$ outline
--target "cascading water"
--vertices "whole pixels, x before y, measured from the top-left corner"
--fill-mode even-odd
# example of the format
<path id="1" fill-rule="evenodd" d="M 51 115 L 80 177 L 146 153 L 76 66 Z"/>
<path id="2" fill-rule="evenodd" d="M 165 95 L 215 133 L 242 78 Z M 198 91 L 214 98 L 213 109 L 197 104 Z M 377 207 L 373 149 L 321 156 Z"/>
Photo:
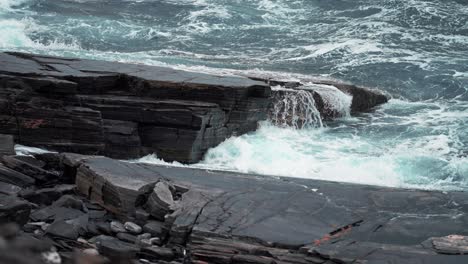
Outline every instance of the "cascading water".
<path id="1" fill-rule="evenodd" d="M 294 89 L 285 88 L 280 86 L 273 87 L 273 106 L 269 118 L 270 122 L 274 125 L 280 127 L 291 127 L 297 129 L 301 129 L 320 128 L 324 126 L 322 119 L 346 117 L 350 117 L 352 96 L 345 93 L 333 86 L 327 85 L 307 84 Z M 320 112 L 318 108 L 313 94 L 319 97 L 322 104 Z"/>
<path id="2" fill-rule="evenodd" d="M 302 128 L 323 127 L 322 118 L 318 110 L 313 96 L 313 92 L 304 90 L 287 89 L 279 87 L 275 87 L 273 91 L 274 92 L 273 103 L 274 104 L 269 119 L 275 125 L 281 127 L 293 127 L 297 129 Z"/>

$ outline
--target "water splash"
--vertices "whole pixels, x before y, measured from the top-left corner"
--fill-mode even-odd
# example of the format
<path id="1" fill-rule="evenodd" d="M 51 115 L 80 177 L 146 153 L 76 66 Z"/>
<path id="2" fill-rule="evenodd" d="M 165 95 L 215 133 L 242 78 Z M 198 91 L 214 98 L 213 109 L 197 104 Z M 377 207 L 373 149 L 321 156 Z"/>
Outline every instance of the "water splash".
<path id="1" fill-rule="evenodd" d="M 351 112 L 352 96 L 341 91 L 335 87 L 330 85 L 325 85 L 309 84 L 304 87 L 310 89 L 318 93 L 322 99 L 324 106 L 324 113 L 328 116 L 335 118 L 340 117 L 351 117 Z"/>
<path id="2" fill-rule="evenodd" d="M 315 100 L 313 96 L 313 92 L 304 90 L 296 90 L 277 87 L 275 89 L 274 101 L 275 101 L 270 117 L 270 121 L 275 125 L 281 127 L 293 127 L 297 129 L 304 128 L 319 127 L 323 127 L 322 118 L 316 106 Z"/>

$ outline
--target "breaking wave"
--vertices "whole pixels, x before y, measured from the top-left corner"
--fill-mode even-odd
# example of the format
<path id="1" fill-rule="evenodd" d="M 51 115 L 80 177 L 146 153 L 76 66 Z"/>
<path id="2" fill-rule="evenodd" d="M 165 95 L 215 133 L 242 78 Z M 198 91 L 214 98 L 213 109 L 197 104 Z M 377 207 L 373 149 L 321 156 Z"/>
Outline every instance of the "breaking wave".
<path id="1" fill-rule="evenodd" d="M 467 189 L 468 121 L 468 5 L 467 1 L 403 0 L 362 1 L 334 0 L 325 1 L 269 0 L 161 0 L 116 1 L 72 0 L 0 0 L 0 51 L 18 51 L 174 67 L 186 70 L 219 74 L 253 76 L 300 81 L 306 84 L 316 78 L 340 79 L 360 85 L 384 89 L 395 98 L 374 113 L 350 117 L 349 108 L 351 97 L 338 91 L 313 87 L 342 118 L 333 122 L 324 121 L 317 115 L 314 98 L 300 91 L 279 103 L 276 116 L 268 122 L 263 123 L 257 132 L 228 139 L 219 146 L 209 151 L 202 162 L 193 166 L 198 167 L 389 186 L 437 189 Z M 164 163 L 152 155 L 141 161 Z M 292 116 L 282 115 L 285 108 Z"/>

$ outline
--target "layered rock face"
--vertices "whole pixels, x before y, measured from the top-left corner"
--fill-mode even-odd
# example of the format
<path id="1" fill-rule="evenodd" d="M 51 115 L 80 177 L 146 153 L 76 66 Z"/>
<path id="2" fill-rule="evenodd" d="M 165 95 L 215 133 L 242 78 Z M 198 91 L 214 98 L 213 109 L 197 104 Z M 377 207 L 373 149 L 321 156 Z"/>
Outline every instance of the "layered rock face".
<path id="1" fill-rule="evenodd" d="M 122 264 L 149 263 L 194 263 L 233 264 L 238 263 L 269 264 L 402 263 L 466 263 L 468 259 L 468 219 L 467 194 L 463 192 L 446 192 L 400 189 L 328 182 L 305 179 L 284 178 L 175 167 L 130 163 L 102 157 L 52 153 L 33 157 L 7 156 L 2 157 L 4 166 L 17 173 L 36 179 L 38 171 L 51 176 L 26 187 L 9 183 L 0 178 L 0 263 L 36 264 L 43 263 L 118 263 Z"/>
<path id="2" fill-rule="evenodd" d="M 287 83 L 250 77 L 216 76 L 151 66 L 44 56 L 19 53 L 0 53 L 0 130 L 2 134 L 13 135 L 17 143 L 56 150 L 87 154 L 96 154 L 125 159 L 136 158 L 152 152 L 167 161 L 177 161 L 185 163 L 194 163 L 200 160 L 208 149 L 215 146 L 232 135 L 238 135 L 255 130 L 258 122 L 281 112 L 286 125 L 293 123 L 300 127 L 314 114 L 317 120 L 330 119 L 341 115 L 335 106 L 341 104 L 330 100 L 330 92 L 337 91 L 353 99 L 349 106 L 353 113 L 366 111 L 389 100 L 386 96 L 377 91 L 334 82 L 316 81 L 316 85 L 322 85 L 321 90 L 311 89 L 300 83 Z M 300 102 L 299 110 L 281 104 L 290 95 L 298 92 L 312 96 L 312 100 Z M 272 92 L 270 86 L 279 84 L 292 89 Z M 311 108 L 315 109 L 317 113 L 310 113 Z"/>
<path id="3" fill-rule="evenodd" d="M 231 135 L 245 133 L 256 129 L 258 120 L 265 120 L 270 98 L 270 87 L 264 83 L 241 77 L 221 77 L 175 70 L 167 68 L 108 62 L 50 57 L 16 53 L 0 53 L 0 133 L 14 135 L 17 143 L 63 151 L 67 151 L 88 154 L 100 154 L 118 158 L 135 158 L 155 151 L 164 160 L 191 163 L 199 161 L 207 149 L 215 146 Z"/>

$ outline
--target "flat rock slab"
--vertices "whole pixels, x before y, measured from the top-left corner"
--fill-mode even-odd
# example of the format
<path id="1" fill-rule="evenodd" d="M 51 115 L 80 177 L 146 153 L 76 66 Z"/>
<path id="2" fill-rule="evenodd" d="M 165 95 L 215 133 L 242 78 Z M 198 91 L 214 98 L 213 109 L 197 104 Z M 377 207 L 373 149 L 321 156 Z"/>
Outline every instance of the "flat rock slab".
<path id="1" fill-rule="evenodd" d="M 243 247 L 261 247 L 279 258 L 295 258 L 291 253 L 323 259 L 358 261 L 372 260 L 377 263 L 387 256 L 391 259 L 424 259 L 424 263 L 441 263 L 447 256 L 436 254 L 449 247 L 460 254 L 465 252 L 465 240 L 434 240 L 434 247 L 423 247 L 422 243 L 432 237 L 443 237 L 454 234 L 461 236 L 468 236 L 468 194 L 461 192 L 445 192 L 387 188 L 312 180 L 263 176 L 176 167 L 127 163 L 104 158 L 91 158 L 83 161 L 78 173 L 83 169 L 94 173 L 95 178 L 115 179 L 115 183 L 123 191 L 137 192 L 147 185 L 163 180 L 185 191 L 178 203 L 179 208 L 169 218 L 174 224 L 170 233 L 170 240 L 176 236 L 174 243 L 188 243 L 199 258 L 211 261 L 216 257 L 225 258 L 227 253 L 233 250 L 232 238 L 237 238 L 244 243 Z M 241 257 L 235 259 L 257 259 L 249 256 Z M 250 249 L 245 254 L 259 255 Z M 291 249 L 289 253 L 275 249 Z M 337 241 L 348 241 L 344 244 L 336 244 Z M 232 260 L 232 254 L 226 258 Z"/>

